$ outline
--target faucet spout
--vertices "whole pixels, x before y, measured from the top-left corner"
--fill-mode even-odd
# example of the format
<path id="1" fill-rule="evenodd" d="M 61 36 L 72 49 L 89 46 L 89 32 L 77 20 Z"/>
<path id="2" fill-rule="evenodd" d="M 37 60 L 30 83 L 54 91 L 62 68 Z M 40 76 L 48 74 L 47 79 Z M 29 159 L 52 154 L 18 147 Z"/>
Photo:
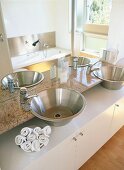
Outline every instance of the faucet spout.
<path id="1" fill-rule="evenodd" d="M 38 42 L 39 44 L 40 42 L 40 40 L 38 40 L 34 42 L 33 41 L 32 46 L 36 46 Z"/>
<path id="2" fill-rule="evenodd" d="M 14 80 L 10 78 L 8 78 L 8 88 L 11 94 L 12 93 L 15 91 L 14 83 Z"/>
<path id="3" fill-rule="evenodd" d="M 26 111 L 30 111 L 30 106 L 29 99 L 34 98 L 32 97 L 36 97 L 39 95 L 35 94 L 37 95 L 29 95 L 27 89 L 28 88 L 22 87 L 20 90 L 20 104 L 22 108 Z"/>
<path id="4" fill-rule="evenodd" d="M 99 59 L 98 61 L 88 67 L 87 72 L 87 74 L 89 74 L 96 70 L 99 70 L 99 67 L 92 69 L 94 65 L 95 66 L 97 63 L 101 62 Z"/>
<path id="5" fill-rule="evenodd" d="M 37 94 L 35 95 L 31 95 L 27 96 L 27 100 L 28 100 L 34 97 L 35 97 L 39 96 Z"/>

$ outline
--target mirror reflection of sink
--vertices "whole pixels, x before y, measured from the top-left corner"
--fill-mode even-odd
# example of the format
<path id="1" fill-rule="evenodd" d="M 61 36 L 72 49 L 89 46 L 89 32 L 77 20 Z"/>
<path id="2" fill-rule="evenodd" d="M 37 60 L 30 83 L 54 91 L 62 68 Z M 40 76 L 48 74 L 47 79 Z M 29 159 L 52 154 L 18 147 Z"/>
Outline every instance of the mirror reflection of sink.
<path id="1" fill-rule="evenodd" d="M 90 66 L 90 64 L 91 60 L 89 58 L 81 57 L 74 57 L 72 58 L 73 62 L 73 66 L 76 67 L 86 67 Z"/>
<path id="2" fill-rule="evenodd" d="M 82 57 L 78 57 L 78 61 L 77 65 L 79 66 L 86 67 L 84 66 L 89 66 L 90 62 L 90 59 L 88 58 Z"/>
<path id="3" fill-rule="evenodd" d="M 44 75 L 41 73 L 33 71 L 21 71 L 17 72 L 9 74 L 2 79 L 1 81 L 3 88 L 7 89 L 8 87 L 8 82 L 9 80 L 13 80 L 14 84 L 15 89 L 16 88 L 25 87 L 29 88 L 27 87 L 31 87 L 38 84 L 39 83 L 44 79 Z"/>
<path id="4" fill-rule="evenodd" d="M 39 118 L 46 121 L 50 124 L 54 126 L 61 126 L 66 124 L 72 120 L 75 117 L 81 113 L 84 109 L 86 105 L 86 103 L 85 99 L 82 94 L 72 89 L 56 88 L 58 89 L 50 89 L 40 92 L 37 97 L 34 97 L 31 101 L 31 110 L 34 115 Z"/>

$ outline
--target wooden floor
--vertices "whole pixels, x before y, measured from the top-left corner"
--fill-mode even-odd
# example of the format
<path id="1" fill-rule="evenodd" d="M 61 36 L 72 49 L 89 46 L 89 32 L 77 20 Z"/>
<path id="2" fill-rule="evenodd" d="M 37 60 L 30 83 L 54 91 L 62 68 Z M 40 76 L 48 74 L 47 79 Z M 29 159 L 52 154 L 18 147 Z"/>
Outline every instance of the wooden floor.
<path id="1" fill-rule="evenodd" d="M 79 170 L 124 170 L 124 127 L 123 127 L 101 148 L 98 152 L 87 161 Z"/>

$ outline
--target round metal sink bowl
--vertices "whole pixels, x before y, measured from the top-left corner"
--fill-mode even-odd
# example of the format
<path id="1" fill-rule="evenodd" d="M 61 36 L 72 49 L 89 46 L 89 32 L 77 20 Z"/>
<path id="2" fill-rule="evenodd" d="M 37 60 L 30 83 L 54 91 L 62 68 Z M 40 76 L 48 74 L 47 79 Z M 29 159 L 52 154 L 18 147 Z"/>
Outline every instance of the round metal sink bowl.
<path id="1" fill-rule="evenodd" d="M 78 61 L 77 65 L 83 67 L 89 66 L 90 64 L 90 59 L 83 57 L 78 57 Z"/>
<path id="2" fill-rule="evenodd" d="M 8 88 L 8 83 L 9 79 L 13 80 L 14 84 L 14 86 L 15 88 L 26 87 L 26 88 L 31 87 L 35 85 L 36 85 L 41 82 L 44 78 L 43 74 L 38 72 L 32 71 L 19 71 L 21 72 L 17 72 L 9 74 L 2 79 L 1 81 L 2 85 L 5 89 Z"/>
<path id="3" fill-rule="evenodd" d="M 91 63 L 90 59 L 83 57 L 73 57 L 73 66 L 76 67 L 85 67 L 90 66 L 90 61 Z"/>
<path id="4" fill-rule="evenodd" d="M 101 84 L 102 84 L 102 86 L 108 89 L 113 90 L 117 90 L 122 88 L 124 84 L 124 68 L 122 67 L 120 67 L 106 63 L 102 63 L 102 64 L 99 70 L 97 70 L 93 71 L 94 75 L 98 78 L 102 80 L 103 80 Z"/>
<path id="5" fill-rule="evenodd" d="M 34 115 L 39 118 L 46 121 L 50 124 L 54 126 L 61 126 L 66 124 L 72 120 L 75 117 L 81 113 L 84 109 L 86 105 L 86 103 L 85 99 L 82 94 L 72 89 L 68 89 L 59 88 L 55 89 L 50 89 L 43 91 L 40 94 L 39 92 L 39 96 L 35 97 L 31 100 L 31 110 Z"/>

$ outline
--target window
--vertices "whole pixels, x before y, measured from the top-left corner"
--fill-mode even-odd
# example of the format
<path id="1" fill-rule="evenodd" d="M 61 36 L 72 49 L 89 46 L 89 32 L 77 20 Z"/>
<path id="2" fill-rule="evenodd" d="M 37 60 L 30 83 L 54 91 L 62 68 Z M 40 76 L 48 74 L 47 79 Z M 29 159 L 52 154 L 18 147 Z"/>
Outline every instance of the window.
<path id="1" fill-rule="evenodd" d="M 100 52 L 101 48 L 106 48 L 108 33 L 109 24 L 111 7 L 112 5 L 112 0 L 76 0 L 76 32 L 78 32 L 82 33 L 83 41 L 81 49 L 86 51 L 95 52 Z M 69 7 L 71 7 L 71 0 L 69 0 Z M 71 14 L 71 10 L 69 10 L 69 14 Z M 69 20 L 71 20 L 71 17 L 69 17 Z M 68 25 L 71 25 L 71 21 L 70 24 Z M 71 30 L 70 27 L 69 30 Z"/>
<path id="2" fill-rule="evenodd" d="M 85 52 L 86 51 L 91 51 L 89 52 L 99 53 L 102 48 L 106 48 L 108 33 L 108 25 L 92 24 L 85 24 L 84 26 L 84 30 L 83 35 L 84 39 L 83 43 Z"/>
<path id="3" fill-rule="evenodd" d="M 107 41 L 108 35 L 108 31 L 109 25 L 110 15 L 112 0 L 87 0 L 87 7 L 86 5 L 87 13 L 87 17 L 86 22 L 83 27 L 84 28 L 83 37 L 83 48 L 84 50 L 94 52 L 99 53 L 102 48 L 106 48 Z"/>

